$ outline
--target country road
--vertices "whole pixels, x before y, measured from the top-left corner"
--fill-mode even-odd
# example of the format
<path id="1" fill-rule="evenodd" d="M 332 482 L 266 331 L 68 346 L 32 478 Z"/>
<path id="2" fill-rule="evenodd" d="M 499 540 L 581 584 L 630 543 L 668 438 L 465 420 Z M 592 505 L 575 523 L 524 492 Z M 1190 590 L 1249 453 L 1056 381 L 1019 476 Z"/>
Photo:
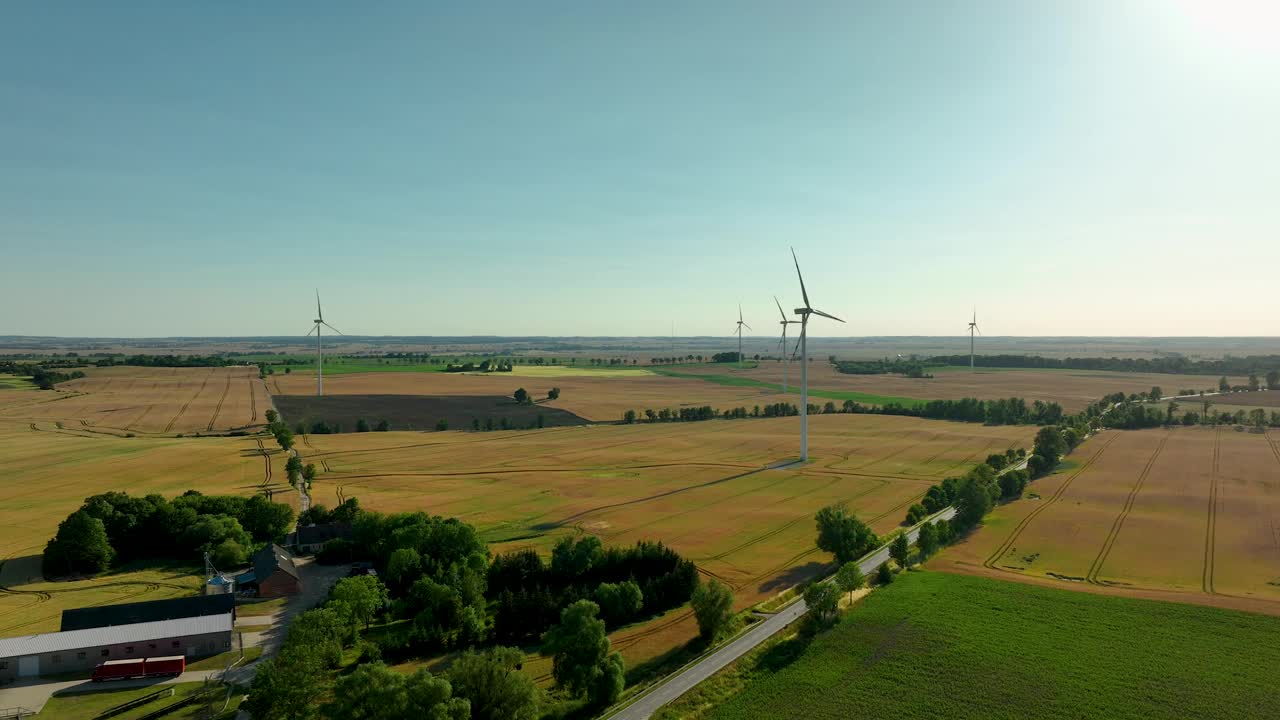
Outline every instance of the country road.
<path id="1" fill-rule="evenodd" d="M 719 649 L 687 666 L 647 691 L 632 703 L 605 717 L 611 720 L 645 720 L 660 708 L 666 705 L 779 632 L 807 613 L 807 607 L 803 599 L 799 599 L 756 625 Z M 889 560 L 889 548 L 886 544 L 862 559 L 858 564 L 864 575 L 870 576 L 882 564 Z M 933 523 L 948 520 L 955 515 L 955 508 L 948 508 L 927 521 Z M 918 528 L 908 532 L 908 539 L 914 544 L 918 535 Z"/>

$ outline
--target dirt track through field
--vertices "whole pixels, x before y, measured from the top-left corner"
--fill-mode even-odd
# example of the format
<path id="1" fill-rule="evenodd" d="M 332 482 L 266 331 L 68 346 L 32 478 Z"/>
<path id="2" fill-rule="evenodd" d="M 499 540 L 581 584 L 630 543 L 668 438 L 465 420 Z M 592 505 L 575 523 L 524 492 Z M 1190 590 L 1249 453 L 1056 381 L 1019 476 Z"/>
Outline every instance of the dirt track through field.
<path id="1" fill-rule="evenodd" d="M 1215 433 L 1213 452 L 1212 472 L 1207 511 L 1207 519 L 1202 580 L 1202 587 L 1203 591 L 1210 594 L 1214 594 L 1214 573 L 1216 534 L 1216 521 L 1220 490 L 1220 472 L 1221 430 L 1217 429 Z"/>
<path id="2" fill-rule="evenodd" d="M 1060 499 L 1072 482 L 1093 464 L 1120 435 L 1114 431 L 1103 445 L 1066 479 L 1059 486 L 1048 500 L 1043 501 L 1015 526 L 1014 530 L 1010 535 L 984 562 L 984 566 L 993 569 L 998 569 L 997 562 L 1012 547 L 1026 527 L 1041 513 Z"/>
<path id="3" fill-rule="evenodd" d="M 1086 581 L 1095 584 L 1100 584 L 1097 578 L 1108 556 L 1113 548 L 1126 519 L 1132 510 L 1134 503 L 1155 463 L 1168 441 L 1170 435 L 1166 434 L 1162 439 L 1136 480 L 1109 532 L 1105 539 L 1101 549 L 1091 565 L 1086 576 Z"/>
<path id="4" fill-rule="evenodd" d="M 206 431 L 213 431 L 218 417 L 222 410 L 222 408 L 230 391 L 232 376 L 228 374 L 224 389 L 213 412 L 210 420 L 206 427 Z"/>
<path id="5" fill-rule="evenodd" d="M 163 432 L 167 433 L 171 431 L 173 427 L 187 410 L 191 404 L 203 391 L 207 385 L 209 379 L 213 374 L 212 368 L 198 389 L 192 396 L 181 408 L 169 422 L 166 426 Z"/>

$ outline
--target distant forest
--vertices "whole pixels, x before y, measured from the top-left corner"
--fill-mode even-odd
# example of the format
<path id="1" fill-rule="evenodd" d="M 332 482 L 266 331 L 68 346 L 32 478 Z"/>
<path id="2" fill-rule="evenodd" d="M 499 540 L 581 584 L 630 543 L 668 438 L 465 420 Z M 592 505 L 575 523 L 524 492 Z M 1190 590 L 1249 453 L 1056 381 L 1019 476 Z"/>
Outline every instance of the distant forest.
<path id="1" fill-rule="evenodd" d="M 974 357 L 974 365 L 981 367 L 1070 369 L 1130 372 L 1208 375 L 1243 375 L 1280 369 L 1280 355 L 1252 355 L 1241 357 L 1227 356 L 1221 359 L 1201 360 L 1191 360 L 1182 356 L 1159 357 L 1150 359 L 1140 358 L 1052 358 L 1030 355 L 1001 354 L 997 355 L 978 355 Z M 946 355 L 929 358 L 928 365 L 969 365 L 970 355 Z"/>

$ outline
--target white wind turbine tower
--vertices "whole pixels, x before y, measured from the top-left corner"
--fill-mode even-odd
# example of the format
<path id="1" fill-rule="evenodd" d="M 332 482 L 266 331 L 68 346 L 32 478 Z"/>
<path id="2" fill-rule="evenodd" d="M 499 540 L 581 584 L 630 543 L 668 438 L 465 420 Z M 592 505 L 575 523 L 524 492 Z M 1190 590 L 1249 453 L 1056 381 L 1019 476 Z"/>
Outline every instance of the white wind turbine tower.
<path id="1" fill-rule="evenodd" d="M 323 360 L 323 353 L 321 335 L 321 330 L 322 326 L 327 327 L 339 335 L 343 334 L 331 325 L 324 321 L 321 308 L 319 295 L 317 289 L 316 293 L 317 303 L 317 317 L 314 321 L 314 327 L 307 334 L 308 336 L 315 332 L 317 340 L 317 396 L 323 396 L 323 376 L 322 372 Z"/>
<path id="2" fill-rule="evenodd" d="M 792 247 L 793 259 L 802 291 L 804 307 L 795 309 L 794 313 L 801 316 L 801 331 L 799 344 L 801 364 L 801 450 L 800 461 L 804 463 L 808 459 L 807 436 L 807 408 L 808 404 L 807 369 L 808 364 L 807 349 L 807 325 L 810 315 L 817 315 L 843 323 L 841 319 L 812 307 L 808 298 L 796 256 Z"/>
<path id="3" fill-rule="evenodd" d="M 783 364 L 782 386 L 782 393 L 787 393 L 787 373 L 788 359 L 786 351 L 787 327 L 790 324 L 800 324 L 800 321 L 788 320 L 776 296 L 774 296 L 775 303 L 778 307 L 781 317 L 780 324 L 782 328 L 779 346 L 781 351 L 781 360 Z"/>
<path id="4" fill-rule="evenodd" d="M 978 328 L 976 320 L 976 308 L 975 306 L 972 321 L 968 324 L 968 328 L 970 336 L 970 366 L 972 371 L 975 365 L 974 358 L 975 353 L 974 348 L 974 333 L 981 334 L 981 332 Z"/>
<path id="5" fill-rule="evenodd" d="M 738 343 L 739 367 L 743 367 L 742 342 L 742 331 L 744 327 L 748 330 L 752 330 L 750 326 L 744 322 L 743 318 L 741 304 L 739 310 L 740 317 L 736 324 L 735 332 L 738 337 Z"/>

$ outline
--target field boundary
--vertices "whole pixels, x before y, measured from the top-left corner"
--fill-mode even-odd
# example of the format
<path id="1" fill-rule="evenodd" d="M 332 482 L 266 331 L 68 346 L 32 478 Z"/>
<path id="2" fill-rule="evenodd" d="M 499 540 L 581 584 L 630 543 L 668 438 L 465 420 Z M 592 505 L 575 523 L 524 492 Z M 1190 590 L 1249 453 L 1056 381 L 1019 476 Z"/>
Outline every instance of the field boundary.
<path id="1" fill-rule="evenodd" d="M 1216 549 L 1216 520 L 1218 499 L 1220 490 L 1219 464 L 1220 452 L 1221 428 L 1215 430 L 1215 432 L 1210 489 L 1207 512 L 1206 534 L 1204 544 L 1204 555 L 1202 577 L 1202 590 L 1209 594 L 1215 594 L 1213 577 Z"/>
<path id="2" fill-rule="evenodd" d="M 1086 575 L 1086 581 L 1095 584 L 1103 584 L 1098 579 L 1098 575 L 1107 559 L 1146 479 L 1149 475 L 1156 461 L 1168 442 L 1171 433 L 1166 432 L 1157 447 L 1139 475 L 1133 487 L 1130 491 L 1106 538 L 1099 553 L 1095 558 Z"/>

